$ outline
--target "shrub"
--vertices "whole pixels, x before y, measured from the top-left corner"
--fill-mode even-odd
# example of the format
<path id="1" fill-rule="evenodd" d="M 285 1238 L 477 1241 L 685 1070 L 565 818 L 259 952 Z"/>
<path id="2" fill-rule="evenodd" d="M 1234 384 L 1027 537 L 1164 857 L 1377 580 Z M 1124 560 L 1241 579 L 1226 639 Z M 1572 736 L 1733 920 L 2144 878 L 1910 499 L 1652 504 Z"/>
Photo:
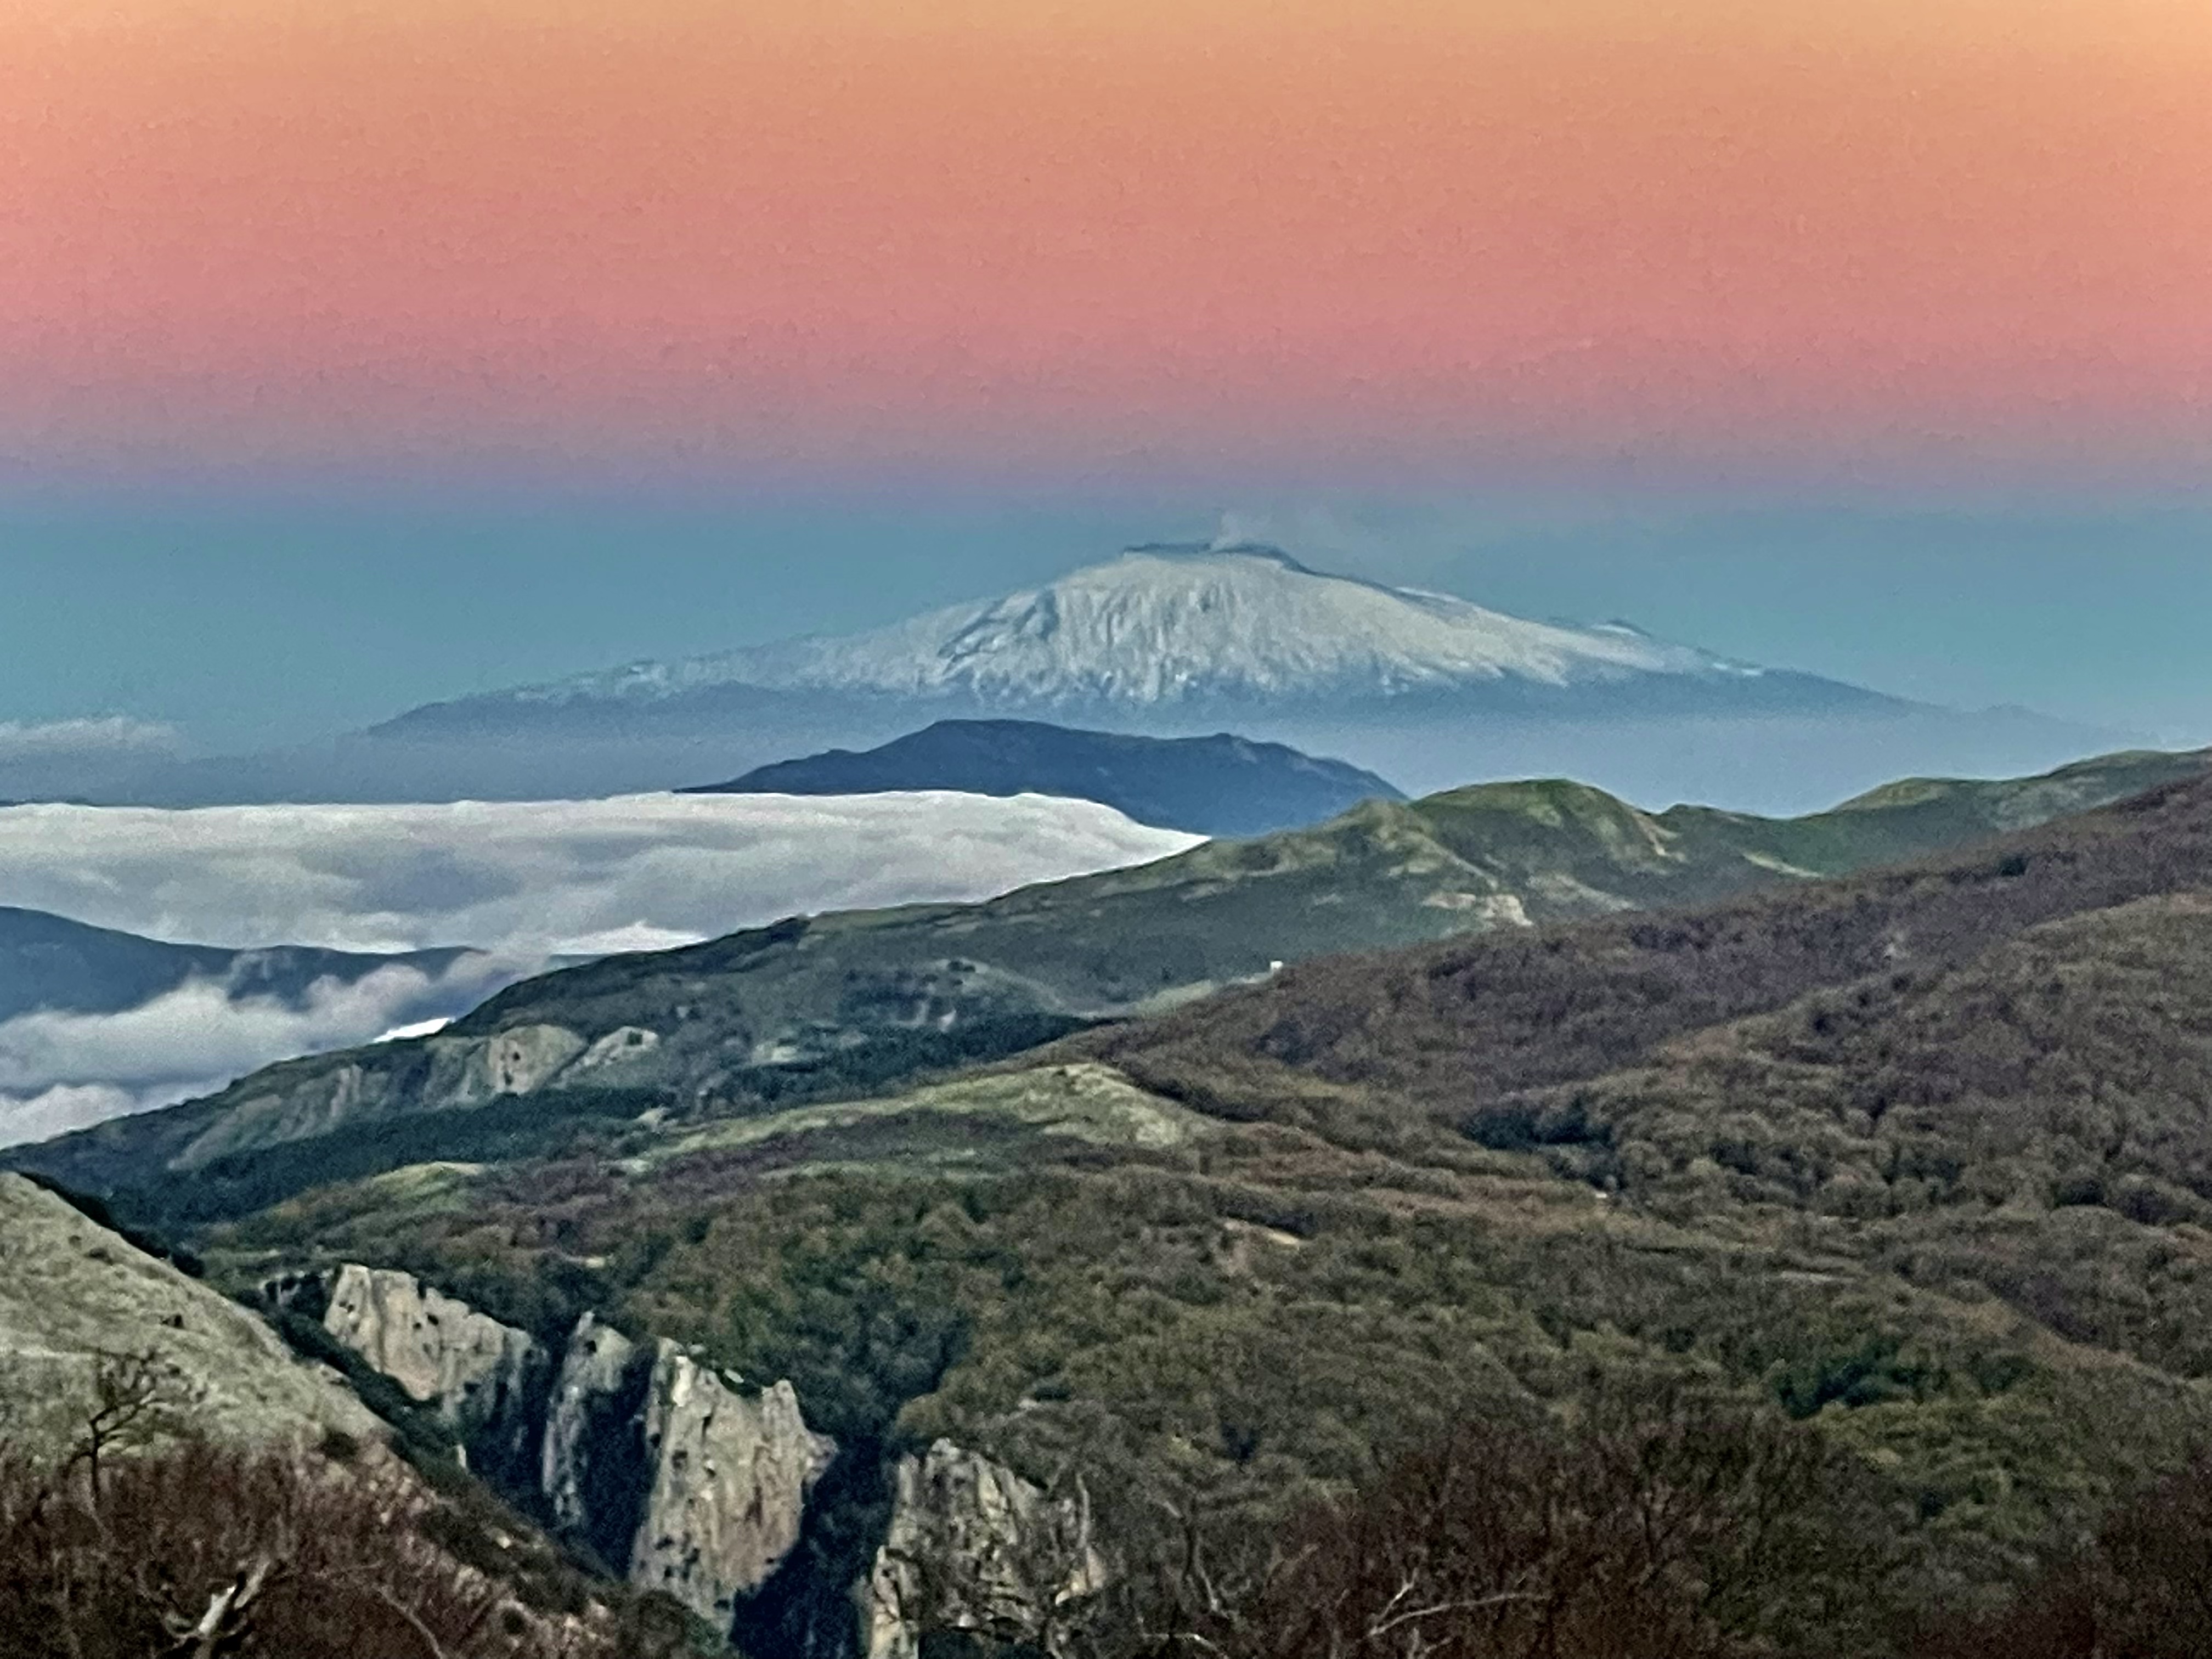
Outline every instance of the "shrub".
<path id="1" fill-rule="evenodd" d="M 612 1653 L 610 1637 L 530 1617 L 491 1577 L 460 1566 L 422 1536 L 419 1523 L 434 1505 L 401 1470 L 389 1463 L 345 1468 L 276 1451 L 256 1453 L 192 1442 L 163 1453 L 117 1460 L 96 1484 L 70 1469 L 0 1455 L 0 1649 L 15 1659 L 142 1659 L 149 1655 L 337 1659 L 420 1655 L 451 1659 L 586 1659 Z"/>
<path id="2" fill-rule="evenodd" d="M 2185 1466 L 2113 1510 L 2091 1541 L 2049 1562 L 2008 1608 L 1993 1615 L 1961 1619 L 1926 1634 L 1917 1646 L 1922 1659 L 2075 1659 L 2082 1655 L 2111 1655 L 2118 1659 L 2197 1659 L 2212 1651 L 2212 1458 L 2200 1454 Z"/>
<path id="3" fill-rule="evenodd" d="M 1097 1611 L 1089 1638 L 1102 1656 L 1229 1656 L 1237 1659 L 1725 1659 L 1767 1654 L 1859 1656 L 1881 1650 L 1895 1522 L 1886 1493 L 1814 1434 L 1749 1408 L 1662 1390 L 1656 1401 L 1607 1396 L 1571 1427 L 1536 1418 L 1474 1422 L 1401 1459 L 1352 1497 L 1315 1504 L 1280 1528 L 1209 1527 L 1170 1505 L 1127 1580 Z"/>

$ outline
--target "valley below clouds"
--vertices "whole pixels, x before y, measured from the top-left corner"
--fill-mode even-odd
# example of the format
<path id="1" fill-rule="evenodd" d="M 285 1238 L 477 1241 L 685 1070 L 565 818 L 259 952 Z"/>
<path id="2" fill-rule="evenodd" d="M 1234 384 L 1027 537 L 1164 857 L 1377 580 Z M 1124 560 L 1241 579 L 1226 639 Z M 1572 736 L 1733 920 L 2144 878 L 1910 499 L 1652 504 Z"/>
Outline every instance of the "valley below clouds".
<path id="1" fill-rule="evenodd" d="M 677 945 L 795 914 L 905 902 L 975 899 L 1023 884 L 1162 858 L 1195 843 L 1197 836 L 1148 828 L 1088 801 L 929 793 L 834 797 L 644 795 L 584 801 L 232 806 L 183 810 L 41 804 L 0 810 L 0 902 L 144 937 L 255 951 L 289 945 L 385 953 L 466 946 L 450 960 L 384 963 L 276 994 L 247 973 L 193 975 L 127 1009 L 40 1006 L 0 1022 L 0 1145 L 33 1139 L 204 1092 L 258 1066 L 293 1055 L 374 1041 L 398 1027 L 457 1016 L 504 984 L 565 958 Z"/>
<path id="2" fill-rule="evenodd" d="M 198 977 L 119 1013 L 42 1010 L 0 1023 L 0 1146 L 40 1139 L 110 1118 L 213 1091 L 238 1076 L 284 1058 L 370 1042 L 406 1024 L 452 1018 L 543 963 L 471 953 L 440 972 L 395 963 L 349 981 L 333 976 L 319 979 L 295 998 L 245 992 L 229 979 Z"/>

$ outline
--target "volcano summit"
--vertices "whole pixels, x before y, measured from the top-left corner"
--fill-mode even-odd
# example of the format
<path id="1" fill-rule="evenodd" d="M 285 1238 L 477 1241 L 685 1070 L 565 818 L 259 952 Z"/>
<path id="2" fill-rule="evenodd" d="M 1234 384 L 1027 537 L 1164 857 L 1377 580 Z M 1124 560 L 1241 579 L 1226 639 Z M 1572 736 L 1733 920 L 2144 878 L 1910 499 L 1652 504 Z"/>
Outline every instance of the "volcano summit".
<path id="1" fill-rule="evenodd" d="M 185 804 L 277 799 L 374 800 L 575 797 L 688 787 L 827 749 L 870 749 L 940 720 L 1022 720 L 1153 738 L 1233 733 L 1373 769 L 1418 793 L 1497 777 L 1573 776 L 1650 805 L 1690 799 L 1757 811 L 1809 811 L 1902 774 L 1999 775 L 2038 770 L 2126 738 L 2013 710 L 1963 714 L 1784 667 L 1759 665 L 1653 637 L 1628 624 L 1529 621 L 1451 596 L 1318 571 L 1264 544 L 1146 544 L 1044 584 L 846 635 L 818 635 L 683 659 L 641 661 L 559 680 L 428 704 L 356 734 L 295 750 L 229 759 L 151 763 L 84 793 L 87 799 Z"/>
<path id="2" fill-rule="evenodd" d="M 1693 797 L 1765 809 L 1820 804 L 1907 769 L 1952 773 L 2024 769 L 2062 761 L 2108 737 L 2013 711 L 1966 715 L 1814 675 L 1732 659 L 1613 622 L 1589 625 L 1524 619 L 1447 595 L 1318 571 L 1264 544 L 1218 543 L 1139 545 L 1046 584 L 852 635 L 811 636 L 672 661 L 652 661 L 412 710 L 368 734 L 386 753 L 542 755 L 573 783 L 597 787 L 700 782 L 740 767 L 833 744 L 873 744 L 938 719 L 1024 718 L 1159 737 L 1232 731 L 1370 767 L 1420 790 L 1500 775 L 1576 775 L 1653 802 Z"/>

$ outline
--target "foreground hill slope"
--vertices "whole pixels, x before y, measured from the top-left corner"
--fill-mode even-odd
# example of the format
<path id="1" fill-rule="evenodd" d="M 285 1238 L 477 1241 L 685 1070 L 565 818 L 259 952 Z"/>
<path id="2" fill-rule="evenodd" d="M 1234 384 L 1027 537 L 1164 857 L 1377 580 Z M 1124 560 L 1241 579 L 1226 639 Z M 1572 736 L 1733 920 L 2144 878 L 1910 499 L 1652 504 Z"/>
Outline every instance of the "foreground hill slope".
<path id="1" fill-rule="evenodd" d="M 95 1400 L 97 1370 L 147 1356 L 146 1374 L 173 1431 L 190 1431 L 231 1441 L 315 1443 L 330 1430 L 365 1437 L 380 1426 L 337 1377 L 300 1361 L 266 1325 L 214 1289 L 141 1249 L 68 1202 L 18 1175 L 0 1173 L 0 1439 L 14 1446 L 67 1444 Z"/>
<path id="2" fill-rule="evenodd" d="M 96 1206 L 64 1197 L 14 1174 L 0 1174 L 0 1650 L 14 1659 L 88 1659 L 89 1655 L 282 1653 L 289 1659 L 358 1659 L 358 1655 L 433 1652 L 460 1659 L 661 1659 L 710 1650 L 688 1643 L 682 1617 L 588 1574 L 456 1463 L 451 1438 L 400 1389 L 325 1341 L 305 1355 L 270 1322 L 200 1279 L 197 1260 L 113 1231 Z"/>
<path id="3" fill-rule="evenodd" d="M 1585 786 L 1556 782 L 1474 787 L 1413 803 L 1369 802 L 1328 824 L 1247 842 L 1212 842 L 1155 864 L 1023 890 L 980 904 L 916 907 L 797 920 L 678 951 L 611 958 L 516 985 L 439 1035 L 293 1061 L 252 1075 L 214 1097 L 65 1137 L 10 1157 L 88 1191 L 137 1190 L 171 1219 L 252 1206 L 300 1186 L 425 1158 L 509 1156 L 556 1143 L 581 1123 L 624 1119 L 652 1108 L 712 1116 L 877 1088 L 933 1067 L 1000 1058 L 1098 1021 L 1157 1012 L 1310 957 L 1698 902 L 1844 872 L 1996 833 L 2009 818 L 2031 817 L 2204 771 L 2206 755 L 2129 754 L 2011 784 L 1929 782 L 1803 820 L 1771 820 L 1691 807 L 1649 815 Z M 1130 1040 L 1171 1049 L 1180 1025 Z M 1319 969 L 1317 1001 L 1335 997 L 1334 969 Z"/>
<path id="4" fill-rule="evenodd" d="M 1367 1480 L 1391 1452 L 1462 1421 L 1608 1411 L 1690 1387 L 1808 1425 L 1873 1482 L 1883 1567 L 1842 1566 L 1818 1617 L 1778 1608 L 1752 1651 L 1818 1656 L 1908 1651 L 1914 1618 L 2001 1601 L 2053 1542 L 2079 1536 L 2131 1484 L 2182 1462 L 2212 1426 L 2212 780 L 2197 776 L 1963 852 L 1654 915 L 1620 915 L 1315 962 L 1160 1018 L 1081 1035 L 1017 1064 L 878 1098 L 612 1125 L 551 1157 L 419 1167 L 304 1194 L 204 1235 L 222 1272 L 369 1256 L 408 1267 L 523 1324 L 556 1326 L 581 1304 L 689 1343 L 748 1376 L 784 1376 L 854 1461 L 792 1580 L 747 1614 L 764 1650 L 840 1653 L 822 1613 L 844 1595 L 837 1541 L 868 1527 L 867 1460 L 948 1436 L 1044 1481 L 1079 1480 L 1122 1563 L 1158 1538 L 1261 1536 L 1299 1492 Z"/>
<path id="5" fill-rule="evenodd" d="M 1073 729 L 1042 722 L 1008 720 L 944 720 L 866 752 L 839 750 L 757 768 L 732 781 L 684 793 L 861 793 L 902 790 L 948 790 L 1000 796 L 1033 793 L 1096 800 L 1141 823 L 1215 836 L 1249 836 L 1317 823 L 1370 799 L 1402 800 L 1401 792 L 1372 772 L 1228 734 L 1166 739 Z"/>

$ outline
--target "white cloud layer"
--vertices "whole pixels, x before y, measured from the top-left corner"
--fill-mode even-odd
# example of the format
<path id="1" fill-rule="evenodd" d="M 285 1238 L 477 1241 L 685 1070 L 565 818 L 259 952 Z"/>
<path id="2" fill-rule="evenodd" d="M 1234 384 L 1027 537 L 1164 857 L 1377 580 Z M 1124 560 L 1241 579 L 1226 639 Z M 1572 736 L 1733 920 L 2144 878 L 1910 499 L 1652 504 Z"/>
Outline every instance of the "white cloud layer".
<path id="1" fill-rule="evenodd" d="M 178 810 L 43 805 L 0 810 L 0 901 L 143 935 L 243 947 L 284 943 L 384 951 L 457 943 L 482 948 L 439 976 L 397 963 L 350 983 L 323 980 L 298 1001 L 243 995 L 221 980 L 196 979 L 120 1014 L 37 1012 L 0 1023 L 0 1145 L 31 1140 L 215 1091 L 239 1075 L 286 1057 L 374 1041 L 457 1014 L 551 957 L 678 945 L 796 913 L 917 901 L 971 899 L 1021 884 L 1163 857 L 1196 838 L 1140 826 L 1102 805 L 1037 797 L 1002 799 L 935 793 L 841 798 L 653 795 L 594 801 L 386 805 L 273 805 Z"/>
<path id="2" fill-rule="evenodd" d="M 77 757 L 159 754 L 175 750 L 181 740 L 173 726 L 119 716 L 74 718 L 40 723 L 0 721 L 0 763 Z"/>
<path id="3" fill-rule="evenodd" d="M 17 1096 L 0 1090 L 0 1146 L 38 1141 L 169 1103 L 159 1097 L 141 1099 L 128 1090 L 108 1085 L 56 1085 L 32 1096 Z"/>
<path id="4" fill-rule="evenodd" d="M 379 968 L 356 981 L 319 980 L 296 1001 L 240 994 L 221 979 L 195 978 L 132 1009 L 112 1014 L 41 1010 L 0 1022 L 0 1146 L 40 1139 L 123 1114 L 147 1109 L 216 1091 L 237 1077 L 285 1058 L 375 1041 L 418 1027 L 432 1029 L 544 963 L 486 955 L 465 956 L 435 975 L 405 963 Z"/>
<path id="5" fill-rule="evenodd" d="M 0 810 L 0 901 L 143 935 L 241 947 L 289 943 L 377 951 L 459 944 L 517 956 L 592 953 L 689 942 L 797 913 L 918 901 L 974 899 L 1025 884 L 1159 858 L 1194 843 L 1194 837 L 1142 826 L 1095 803 L 1028 796 L 1009 799 L 935 793 L 818 798 L 653 794 L 586 801 L 223 806 L 181 810 L 41 804 Z"/>

